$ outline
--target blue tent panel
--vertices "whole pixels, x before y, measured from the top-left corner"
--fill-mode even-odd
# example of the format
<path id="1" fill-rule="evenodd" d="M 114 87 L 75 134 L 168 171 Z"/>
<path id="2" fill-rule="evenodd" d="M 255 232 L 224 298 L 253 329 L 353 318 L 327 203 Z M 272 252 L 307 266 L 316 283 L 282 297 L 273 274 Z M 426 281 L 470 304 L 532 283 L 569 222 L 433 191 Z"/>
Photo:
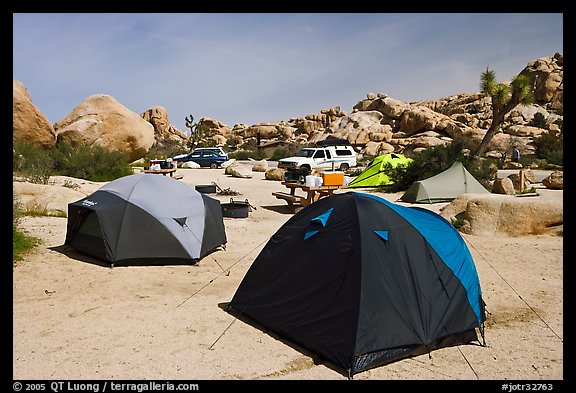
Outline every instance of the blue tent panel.
<path id="1" fill-rule="evenodd" d="M 430 245 L 459 279 L 467 292 L 469 302 L 477 317 L 479 324 L 482 324 L 482 317 L 480 300 L 481 290 L 479 283 L 478 276 L 472 257 L 467 247 L 463 246 L 464 241 L 455 227 L 445 219 L 439 215 L 426 209 L 414 207 L 408 207 L 397 205 L 377 196 L 366 194 L 362 194 L 368 197 L 378 200 L 388 206 L 395 211 L 417 229 L 427 240 Z"/>

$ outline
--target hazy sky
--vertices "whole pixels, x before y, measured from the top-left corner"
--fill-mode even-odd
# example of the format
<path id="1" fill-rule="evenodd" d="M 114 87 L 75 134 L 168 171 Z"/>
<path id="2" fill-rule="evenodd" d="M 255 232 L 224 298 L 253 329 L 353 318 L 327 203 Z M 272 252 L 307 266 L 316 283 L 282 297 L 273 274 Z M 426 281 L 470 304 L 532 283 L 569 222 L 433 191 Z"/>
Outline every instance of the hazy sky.
<path id="1" fill-rule="evenodd" d="M 369 92 L 382 93 L 405 102 L 440 98 L 455 94 L 479 92 L 480 73 L 488 67 L 495 72 L 498 81 L 510 80 L 531 61 L 563 51 L 563 13 L 270 13 L 132 14 L 102 13 L 15 13 L 13 17 L 13 78 L 21 81 L 27 88 L 35 104 L 53 124 L 69 113 L 82 101 L 92 94 L 109 94 L 129 109 L 139 114 L 155 105 L 167 108 L 170 122 L 185 132 L 185 117 L 192 114 L 196 122 L 202 117 L 211 117 L 231 126 L 237 123 L 251 124 L 289 120 L 336 106 L 347 112 Z"/>

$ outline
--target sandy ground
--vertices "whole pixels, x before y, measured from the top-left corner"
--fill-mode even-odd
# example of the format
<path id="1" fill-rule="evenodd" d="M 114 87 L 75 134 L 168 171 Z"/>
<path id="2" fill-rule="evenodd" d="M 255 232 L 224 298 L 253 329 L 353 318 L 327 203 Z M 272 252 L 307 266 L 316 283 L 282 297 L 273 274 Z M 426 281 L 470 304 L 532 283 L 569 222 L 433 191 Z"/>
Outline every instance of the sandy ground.
<path id="1" fill-rule="evenodd" d="M 227 177 L 222 169 L 178 169 L 185 177 L 180 181 L 195 185 L 216 181 L 221 187 L 241 192 L 234 200 L 248 200 L 255 208 L 246 219 L 224 218 L 228 242 L 226 250 L 214 252 L 195 266 L 104 267 L 81 255 L 62 252 L 66 231 L 66 218 L 46 217 L 24 217 L 22 228 L 42 240 L 42 244 L 13 269 L 13 379 L 99 380 L 103 379 L 172 380 L 248 380 L 279 379 L 302 380 L 347 380 L 346 376 L 301 348 L 234 317 L 224 310 L 250 265 L 271 236 L 292 215 L 285 202 L 272 196 L 272 191 L 286 191 L 279 182 L 264 180 L 264 174 L 255 172 L 252 180 Z M 464 236 L 476 264 L 488 313 L 485 332 L 487 346 L 467 345 L 433 351 L 431 357 L 423 355 L 356 374 L 353 380 L 563 380 L 563 237 L 553 233 L 520 237 L 506 237 L 496 233 L 491 237 Z M 394 202 L 401 194 L 379 194 Z M 213 195 L 217 199 L 227 203 L 231 197 Z M 437 212 L 444 204 L 425 206 Z M 99 184 L 87 185 L 95 190 Z"/>

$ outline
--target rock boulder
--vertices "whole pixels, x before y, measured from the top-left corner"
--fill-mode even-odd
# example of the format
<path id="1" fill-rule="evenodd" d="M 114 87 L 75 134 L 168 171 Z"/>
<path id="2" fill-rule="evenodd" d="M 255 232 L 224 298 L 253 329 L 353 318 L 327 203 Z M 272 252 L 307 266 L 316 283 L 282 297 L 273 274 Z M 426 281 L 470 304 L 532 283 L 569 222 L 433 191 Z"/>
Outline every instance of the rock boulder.
<path id="1" fill-rule="evenodd" d="M 34 104 L 25 86 L 19 80 L 13 80 L 13 136 L 14 138 L 37 144 L 45 148 L 50 148 L 55 146 L 56 142 L 56 134 L 53 127 L 45 116 Z"/>
<path id="2" fill-rule="evenodd" d="M 97 94 L 89 97 L 83 101 L 69 114 L 54 125 L 58 142 L 66 142 L 76 145 L 98 145 L 113 150 L 117 150 L 126 153 L 130 161 L 134 161 L 143 157 L 154 143 L 154 126 L 139 115 L 129 110 L 109 95 Z"/>

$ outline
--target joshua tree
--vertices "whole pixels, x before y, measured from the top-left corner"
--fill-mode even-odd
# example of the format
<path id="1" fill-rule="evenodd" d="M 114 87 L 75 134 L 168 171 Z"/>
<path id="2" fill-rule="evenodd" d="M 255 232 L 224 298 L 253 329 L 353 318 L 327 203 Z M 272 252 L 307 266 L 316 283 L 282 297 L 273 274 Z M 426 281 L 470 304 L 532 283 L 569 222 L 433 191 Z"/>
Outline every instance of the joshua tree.
<path id="1" fill-rule="evenodd" d="M 196 123 L 194 123 L 194 118 L 190 113 L 190 116 L 185 118 L 185 126 L 190 129 L 190 135 L 192 135 L 198 124 Z"/>
<path id="2" fill-rule="evenodd" d="M 209 131 L 208 127 L 205 125 L 194 121 L 194 117 L 191 115 L 185 118 L 185 123 L 186 127 L 190 129 L 189 143 L 190 147 L 196 147 L 207 135 Z"/>
<path id="3" fill-rule="evenodd" d="M 533 93 L 533 89 L 528 78 L 523 75 L 519 75 L 514 78 L 509 86 L 504 83 L 496 83 L 495 73 L 487 68 L 481 75 L 481 92 L 490 96 L 492 101 L 492 122 L 484 137 L 471 158 L 477 159 L 486 151 L 493 137 L 496 133 L 504 120 L 506 114 L 520 104 L 526 105 L 532 103 L 534 98 Z"/>

